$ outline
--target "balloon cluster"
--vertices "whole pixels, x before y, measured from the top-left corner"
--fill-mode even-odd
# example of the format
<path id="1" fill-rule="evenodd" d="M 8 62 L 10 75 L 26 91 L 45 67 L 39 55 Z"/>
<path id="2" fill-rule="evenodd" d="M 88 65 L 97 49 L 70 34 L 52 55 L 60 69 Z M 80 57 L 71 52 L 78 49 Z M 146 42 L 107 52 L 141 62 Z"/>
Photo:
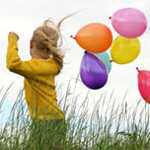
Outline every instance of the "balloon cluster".
<path id="1" fill-rule="evenodd" d="M 106 25 L 99 23 L 91 23 L 81 28 L 77 33 L 75 37 L 73 37 L 80 46 L 84 49 L 85 49 L 85 53 L 82 60 L 80 70 L 80 76 L 84 84 L 88 87 L 92 89 L 98 89 L 104 86 L 106 83 L 108 79 L 108 73 L 110 72 L 111 68 L 110 58 L 108 54 L 109 53 L 104 52 L 111 46 L 113 37 L 112 38 L 112 34 L 110 30 Z"/>
<path id="2" fill-rule="evenodd" d="M 133 8 L 123 8 L 125 9 L 121 9 L 114 13 L 112 17 L 110 17 L 112 25 L 113 26 L 115 30 L 119 35 L 114 41 L 111 50 L 111 56 L 113 60 L 114 61 L 119 64 L 124 64 L 129 63 L 131 62 L 137 58 L 140 52 L 140 43 L 138 39 L 138 37 L 142 35 L 145 31 L 147 26 L 147 21 L 145 16 L 142 12 L 137 9 Z"/>
<path id="3" fill-rule="evenodd" d="M 87 25 L 83 27 L 76 33 L 75 37 L 70 36 L 75 39 L 78 44 L 86 51 L 82 59 L 80 70 L 80 76 L 84 84 L 88 87 L 92 89 L 98 89 L 103 87 L 107 83 L 108 77 L 108 73 L 110 72 L 112 65 L 112 61 L 121 64 L 126 64 L 131 62 L 137 58 L 140 52 L 140 42 L 138 38 L 140 36 L 144 33 L 147 27 L 147 21 L 145 16 L 142 12 L 137 9 L 133 8 L 124 8 L 117 11 L 110 17 L 112 25 L 114 29 L 119 35 L 113 40 L 112 32 L 107 26 L 101 23 L 92 23 Z M 139 90 L 143 98 L 150 103 L 150 72 L 144 72 L 138 70 L 139 74 L 138 76 L 139 80 Z M 111 47 L 110 51 L 111 59 L 106 51 L 110 48 Z M 147 78 L 149 84 L 145 84 Z"/>

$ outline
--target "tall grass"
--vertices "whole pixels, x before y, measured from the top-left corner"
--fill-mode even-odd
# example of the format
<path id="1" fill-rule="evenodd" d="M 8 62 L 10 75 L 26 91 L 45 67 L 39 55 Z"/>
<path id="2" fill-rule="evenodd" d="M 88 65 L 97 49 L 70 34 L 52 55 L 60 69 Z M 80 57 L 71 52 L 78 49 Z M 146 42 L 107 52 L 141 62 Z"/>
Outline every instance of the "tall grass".
<path id="1" fill-rule="evenodd" d="M 29 141 L 29 136 L 30 132 L 31 122 L 28 111 L 28 109 L 26 106 L 24 95 L 24 91 L 22 90 L 19 92 L 8 119 L 5 124 L 1 125 L 0 132 L 0 150 L 26 150 L 30 149 L 27 146 L 29 142 L 33 144 L 32 149 L 37 150 L 41 149 L 45 150 L 51 149 L 60 150 L 80 150 L 84 149 L 97 150 L 146 150 L 150 149 L 150 114 L 149 110 L 150 106 L 147 104 L 141 106 L 141 99 L 135 104 L 131 107 L 126 102 L 126 96 L 128 92 L 125 93 L 124 98 L 117 103 L 113 91 L 109 96 L 107 93 L 103 93 L 94 105 L 92 112 L 90 109 L 90 102 L 95 101 L 90 90 L 86 93 L 84 97 L 80 94 L 75 94 L 78 82 L 76 79 L 74 86 L 70 81 L 66 89 L 66 92 L 62 93 L 63 85 L 61 85 L 56 89 L 58 90 L 59 104 L 65 113 L 67 133 L 66 138 L 61 141 L 61 145 L 57 145 L 49 144 L 49 146 L 45 147 L 41 144 L 37 144 L 33 141 Z M 2 108 L 7 98 L 9 91 L 13 85 L 10 85 L 3 95 L 0 101 L 0 116 L 2 116 Z M 48 139 L 49 143 L 56 139 L 50 138 L 52 139 Z M 37 134 L 33 139 L 37 140 Z M 0 92 L 4 91 L 1 88 Z M 72 86 L 74 87 L 72 91 Z M 46 139 L 47 137 L 43 137 Z M 44 126 L 43 129 L 44 132 Z"/>

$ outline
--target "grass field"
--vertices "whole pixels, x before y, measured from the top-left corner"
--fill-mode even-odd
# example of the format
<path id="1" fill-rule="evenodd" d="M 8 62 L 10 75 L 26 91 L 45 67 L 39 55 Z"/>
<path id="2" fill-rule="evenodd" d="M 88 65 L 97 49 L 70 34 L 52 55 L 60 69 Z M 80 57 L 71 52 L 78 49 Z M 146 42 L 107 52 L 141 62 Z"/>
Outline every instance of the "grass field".
<path id="1" fill-rule="evenodd" d="M 30 142 L 29 135 L 32 129 L 31 126 L 31 122 L 25 102 L 23 90 L 20 91 L 16 100 L 11 110 L 11 112 L 5 124 L 1 125 L 0 132 L 0 150 L 26 150 L 30 149 L 35 150 L 86 150 L 138 150 L 146 150 L 150 149 L 150 114 L 149 110 L 150 106 L 147 104 L 141 106 L 141 99 L 131 107 L 125 102 L 125 98 L 127 93 L 125 93 L 125 97 L 121 100 L 119 104 L 110 96 L 110 101 L 108 104 L 105 100 L 107 94 L 103 94 L 97 102 L 92 112 L 88 112 L 88 103 L 90 100 L 90 91 L 87 92 L 85 98 L 80 105 L 77 105 L 77 101 L 80 99 L 80 95 L 75 95 L 74 92 L 71 95 L 70 89 L 70 85 L 68 85 L 66 92 L 60 96 L 62 99 L 63 103 L 60 103 L 65 113 L 66 118 L 66 122 L 65 126 L 66 130 L 66 137 L 59 141 L 58 145 L 54 144 L 56 139 L 55 133 L 52 129 L 52 135 L 50 139 L 45 132 L 46 127 L 43 123 L 43 132 L 40 137 L 35 134 Z M 10 86 L 4 93 L 1 97 L 0 104 L 0 116 L 3 112 L 2 109 L 5 102 L 9 93 Z M 59 93 L 61 90 L 61 85 L 58 89 Z M 56 137 L 61 139 L 61 135 L 58 137 Z M 60 126 L 57 130 L 55 131 L 59 130 Z M 70 102 L 68 105 L 68 101 Z M 27 146 L 30 145 L 30 147 Z"/>

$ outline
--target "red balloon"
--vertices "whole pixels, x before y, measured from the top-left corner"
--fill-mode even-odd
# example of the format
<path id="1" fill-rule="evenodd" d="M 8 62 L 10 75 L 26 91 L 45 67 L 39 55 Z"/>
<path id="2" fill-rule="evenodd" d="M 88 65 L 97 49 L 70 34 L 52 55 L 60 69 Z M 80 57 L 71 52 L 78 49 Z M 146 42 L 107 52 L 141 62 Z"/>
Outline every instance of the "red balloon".
<path id="1" fill-rule="evenodd" d="M 138 85 L 139 91 L 142 97 L 146 102 L 150 104 L 150 71 L 142 70 L 138 70 L 138 69 L 137 67 L 138 73 Z"/>

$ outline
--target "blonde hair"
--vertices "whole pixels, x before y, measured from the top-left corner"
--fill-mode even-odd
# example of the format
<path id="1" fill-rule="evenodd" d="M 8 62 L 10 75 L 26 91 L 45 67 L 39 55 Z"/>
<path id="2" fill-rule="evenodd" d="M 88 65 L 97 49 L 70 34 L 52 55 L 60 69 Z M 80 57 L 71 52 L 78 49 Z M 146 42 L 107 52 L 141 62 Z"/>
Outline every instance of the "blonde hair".
<path id="1" fill-rule="evenodd" d="M 64 55 L 61 51 L 59 47 L 61 46 L 62 42 L 62 40 L 60 32 L 61 23 L 67 18 L 70 16 L 66 16 L 68 17 L 65 17 L 56 25 L 50 18 L 44 21 L 43 25 L 39 27 L 34 31 L 31 41 L 35 42 L 34 43 L 35 49 L 39 56 L 44 59 L 47 59 L 51 57 L 54 59 L 57 64 L 59 69 L 58 74 L 59 74 L 63 66 L 63 61 Z M 58 44 L 59 38 L 61 41 L 59 46 Z"/>

